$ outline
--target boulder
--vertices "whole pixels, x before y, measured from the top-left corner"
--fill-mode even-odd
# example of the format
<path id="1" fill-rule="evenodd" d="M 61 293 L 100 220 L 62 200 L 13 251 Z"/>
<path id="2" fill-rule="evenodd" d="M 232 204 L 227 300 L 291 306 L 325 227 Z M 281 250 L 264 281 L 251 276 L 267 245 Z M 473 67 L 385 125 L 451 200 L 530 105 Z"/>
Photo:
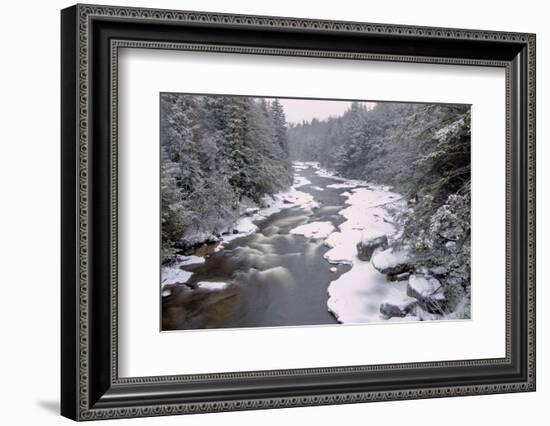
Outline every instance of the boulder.
<path id="1" fill-rule="evenodd" d="M 449 273 L 449 269 L 443 266 L 438 266 L 429 269 L 429 273 L 436 278 L 440 279 L 446 277 Z"/>
<path id="2" fill-rule="evenodd" d="M 372 258 L 372 263 L 373 267 L 383 274 L 394 276 L 405 273 L 408 273 L 412 268 L 411 261 L 408 250 L 404 249 L 397 250 L 390 248 L 376 253 Z"/>
<path id="3" fill-rule="evenodd" d="M 430 313 L 439 314 L 443 313 L 447 311 L 448 303 L 443 287 L 439 281 L 435 277 L 428 276 L 410 275 L 407 287 L 407 295 L 418 300 L 423 309 Z"/>
<path id="4" fill-rule="evenodd" d="M 386 301 L 380 305 L 380 313 L 387 318 L 398 317 L 404 317 L 412 311 L 419 302 L 415 299 L 410 297 L 406 297 L 399 301 Z"/>
<path id="5" fill-rule="evenodd" d="M 383 250 L 388 248 L 388 241 L 387 236 L 383 235 L 378 237 L 362 240 L 358 242 L 356 246 L 357 250 L 358 258 L 363 261 L 369 261 L 374 253 L 376 249 L 382 248 Z"/>

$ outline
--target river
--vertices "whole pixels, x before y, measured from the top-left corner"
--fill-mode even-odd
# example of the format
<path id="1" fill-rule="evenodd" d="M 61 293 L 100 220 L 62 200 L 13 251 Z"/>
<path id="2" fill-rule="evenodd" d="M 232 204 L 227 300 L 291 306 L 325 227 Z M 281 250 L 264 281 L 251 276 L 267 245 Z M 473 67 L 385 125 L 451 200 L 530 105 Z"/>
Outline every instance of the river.
<path id="1" fill-rule="evenodd" d="M 378 205 L 395 199 L 399 196 L 382 187 L 374 189 L 364 182 L 352 181 L 329 175 L 313 163 L 295 163 L 295 190 L 313 197 L 314 205 L 294 205 L 255 222 L 257 230 L 251 234 L 233 239 L 218 247 L 210 246 L 199 249 L 195 254 L 204 257 L 200 263 L 183 266 L 184 270 L 191 273 L 186 284 L 172 284 L 163 288 L 162 307 L 162 330 L 210 328 L 259 327 L 337 324 L 338 312 L 330 312 L 329 289 L 331 283 L 342 282 L 346 287 L 342 295 L 332 290 L 332 305 L 336 306 L 347 297 L 353 297 L 353 285 L 342 280 L 351 268 L 360 268 L 366 265 L 356 265 L 355 244 L 365 231 L 357 216 L 364 220 L 366 210 L 372 214 L 367 226 L 377 228 L 378 234 L 396 232 L 384 211 Z M 385 284 L 384 276 L 379 274 L 372 279 L 377 295 Z M 355 208 L 351 197 L 363 197 L 369 196 L 369 205 L 359 203 Z M 379 300 L 377 296 L 370 307 L 378 319 Z M 340 242 L 331 248 L 327 245 L 329 239 Z M 369 290 L 360 287 L 357 294 Z"/>

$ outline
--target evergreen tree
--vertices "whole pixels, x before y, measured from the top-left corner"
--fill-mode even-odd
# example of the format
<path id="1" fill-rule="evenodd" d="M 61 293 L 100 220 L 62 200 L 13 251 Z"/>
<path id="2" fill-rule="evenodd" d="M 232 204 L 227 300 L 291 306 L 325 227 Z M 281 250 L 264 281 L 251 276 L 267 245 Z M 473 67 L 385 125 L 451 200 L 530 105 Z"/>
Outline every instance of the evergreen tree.
<path id="1" fill-rule="evenodd" d="M 279 100 L 275 99 L 271 104 L 271 114 L 273 126 L 273 140 L 279 147 L 282 155 L 287 158 L 289 157 L 289 152 L 286 119 L 283 108 Z M 291 171 L 291 164 L 288 160 L 285 165 L 287 170 Z"/>

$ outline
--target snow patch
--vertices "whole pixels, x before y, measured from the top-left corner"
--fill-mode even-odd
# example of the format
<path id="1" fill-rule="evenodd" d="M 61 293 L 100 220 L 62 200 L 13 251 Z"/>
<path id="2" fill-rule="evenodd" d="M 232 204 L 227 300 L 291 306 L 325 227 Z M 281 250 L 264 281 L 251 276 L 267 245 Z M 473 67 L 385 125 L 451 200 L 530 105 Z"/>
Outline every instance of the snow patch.
<path id="1" fill-rule="evenodd" d="M 334 228 L 331 222 L 327 221 L 314 222 L 307 224 L 299 226 L 290 230 L 290 233 L 296 235 L 302 235 L 307 238 L 326 238 L 329 234 L 333 232 Z"/>
<path id="2" fill-rule="evenodd" d="M 327 188 L 337 189 L 354 188 L 361 186 L 368 186 L 367 182 L 356 180 L 348 180 L 348 181 L 340 183 L 338 183 L 327 185 Z"/>
<path id="3" fill-rule="evenodd" d="M 197 288 L 208 290 L 215 291 L 223 290 L 228 287 L 229 284 L 225 282 L 214 282 L 202 281 L 197 283 Z"/>
<path id="4" fill-rule="evenodd" d="M 306 162 L 294 161 L 293 164 L 294 169 L 298 171 L 305 170 L 309 168 L 310 168 L 312 163 Z M 315 162 L 314 164 L 316 164 Z"/>
<path id="5" fill-rule="evenodd" d="M 328 309 L 340 323 L 359 323 L 380 322 L 386 320 L 380 312 L 380 304 L 385 303 L 401 304 L 406 293 L 406 283 L 387 283 L 385 276 L 376 271 L 370 262 L 365 262 L 355 259 L 351 270 L 345 273 L 329 285 L 328 290 L 329 298 L 327 302 Z"/>
<path id="6" fill-rule="evenodd" d="M 206 260 L 204 257 L 192 255 L 188 256 L 178 255 L 173 263 L 161 267 L 161 282 L 162 286 L 174 284 L 185 284 L 194 273 L 182 269 L 182 267 L 186 267 L 194 265 L 203 264 Z"/>
<path id="7" fill-rule="evenodd" d="M 186 283 L 193 274 L 192 272 L 186 271 L 180 268 L 178 264 L 173 266 L 163 266 L 161 269 L 161 283 L 163 286 L 177 283 L 181 284 Z"/>
<path id="8" fill-rule="evenodd" d="M 311 209 L 319 207 L 319 205 L 315 200 L 313 196 L 307 193 L 297 190 L 293 186 L 289 190 L 275 194 L 271 197 L 267 196 L 262 199 L 262 204 L 265 206 L 259 210 L 252 218 L 253 221 L 259 220 L 281 211 L 284 209 L 294 207 L 301 207 L 305 209 Z"/>
<path id="9" fill-rule="evenodd" d="M 325 189 L 321 187 L 317 186 L 311 186 L 311 189 L 318 191 L 324 191 Z"/>
<path id="10" fill-rule="evenodd" d="M 306 185 L 312 184 L 310 183 L 312 182 L 308 179 L 304 177 L 299 175 L 296 175 L 295 174 L 293 187 L 296 188 Z"/>
<path id="11" fill-rule="evenodd" d="M 314 167 L 316 168 L 315 174 L 320 177 L 326 178 L 339 181 L 346 181 L 347 179 L 336 175 L 335 173 L 329 171 L 318 166 Z"/>
<path id="12" fill-rule="evenodd" d="M 259 229 L 258 228 L 254 223 L 253 223 L 251 218 L 247 217 L 241 217 L 236 223 L 233 229 L 239 233 L 246 234 L 252 233 Z"/>
<path id="13" fill-rule="evenodd" d="M 192 255 L 190 256 L 182 256 L 180 255 L 176 257 L 176 262 L 178 266 L 189 266 L 193 265 L 202 264 L 207 260 L 204 257 Z"/>
<path id="14" fill-rule="evenodd" d="M 222 242 L 216 249 L 217 252 L 221 247 L 227 243 L 236 239 L 247 236 L 257 231 L 258 227 L 253 223 L 254 217 L 247 217 L 245 216 L 238 219 L 233 226 L 233 233 L 222 235 Z"/>

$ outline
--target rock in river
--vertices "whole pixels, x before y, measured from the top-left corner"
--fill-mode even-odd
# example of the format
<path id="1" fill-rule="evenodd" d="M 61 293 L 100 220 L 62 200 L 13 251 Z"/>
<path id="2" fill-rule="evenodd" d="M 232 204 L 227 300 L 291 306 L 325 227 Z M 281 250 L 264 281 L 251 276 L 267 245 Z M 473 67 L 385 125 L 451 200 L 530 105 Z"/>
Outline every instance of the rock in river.
<path id="1" fill-rule="evenodd" d="M 388 241 L 387 236 L 384 235 L 373 238 L 362 240 L 357 243 L 357 254 L 359 259 L 363 261 L 369 261 L 371 258 L 375 250 L 379 248 L 384 249 L 388 249 Z"/>

